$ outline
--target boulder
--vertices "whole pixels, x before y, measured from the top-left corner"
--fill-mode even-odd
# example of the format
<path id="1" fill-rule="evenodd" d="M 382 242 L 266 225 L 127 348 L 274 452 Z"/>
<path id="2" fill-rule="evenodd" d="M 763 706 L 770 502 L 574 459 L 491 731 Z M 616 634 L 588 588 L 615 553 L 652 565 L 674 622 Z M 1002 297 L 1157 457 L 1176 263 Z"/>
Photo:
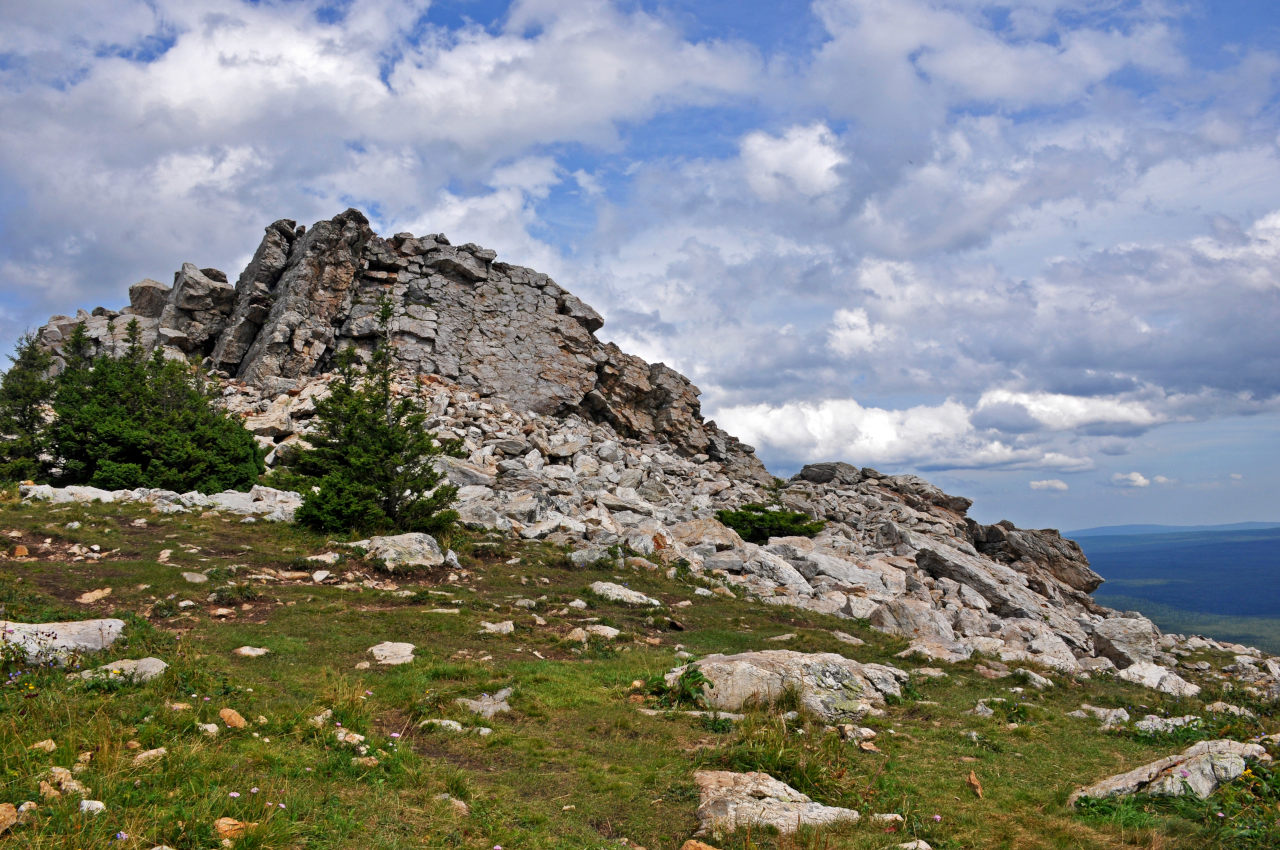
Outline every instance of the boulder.
<path id="1" fill-rule="evenodd" d="M 414 644 L 402 642 L 383 642 L 369 648 L 368 652 L 372 654 L 378 664 L 391 666 L 411 663 L 414 659 L 413 653 L 415 648 Z"/>
<path id="2" fill-rule="evenodd" d="M 822 805 L 769 775 L 761 772 L 737 773 L 726 771 L 697 771 L 694 776 L 700 792 L 700 801 L 696 815 L 699 822 L 698 835 L 730 832 L 753 827 L 771 827 L 783 834 L 793 834 L 798 828 L 823 826 L 843 821 L 856 821 L 860 814 L 854 810 Z"/>
<path id="3" fill-rule="evenodd" d="M 381 562 L 386 570 L 393 572 L 416 567 L 436 567 L 444 564 L 445 556 L 436 540 L 431 535 L 415 532 L 391 536 L 377 536 L 347 544 L 352 547 L 364 550 L 366 557 Z"/>
<path id="4" fill-rule="evenodd" d="M 91 670 L 86 670 L 79 673 L 79 678 L 86 680 L 94 679 L 143 683 L 155 678 L 162 674 L 168 667 L 167 663 L 160 659 L 151 657 L 141 659 L 116 661 Z"/>
<path id="5" fill-rule="evenodd" d="M 705 696 L 713 708 L 734 711 L 750 704 L 770 705 L 792 687 L 796 690 L 804 708 L 829 722 L 859 719 L 884 704 L 886 696 L 901 697 L 901 686 L 910 679 L 907 672 L 886 665 L 862 664 L 834 653 L 805 653 L 788 650 L 768 650 L 730 655 L 712 655 L 684 667 L 678 667 L 666 674 L 667 684 L 673 684 L 691 665 L 710 681 Z"/>
<path id="6" fill-rule="evenodd" d="M 62 622 L 38 624 L 28 624 L 9 621 L 0 622 L 0 642 L 16 644 L 25 652 L 29 661 L 41 663 L 51 661 L 64 662 L 70 657 L 80 653 L 100 651 L 111 646 L 123 633 L 125 622 L 119 619 L 109 618 L 70 622 Z"/>
<path id="7" fill-rule="evenodd" d="M 1239 777 L 1246 768 L 1246 759 L 1270 762 L 1270 757 L 1261 745 L 1241 743 L 1229 740 L 1200 741 L 1181 753 L 1163 758 L 1121 774 L 1113 776 L 1076 791 L 1068 799 L 1073 806 L 1082 796 L 1096 799 L 1139 793 L 1163 796 L 1179 796 L 1189 792 L 1203 799 L 1207 797 L 1223 783 Z"/>
<path id="8" fill-rule="evenodd" d="M 1179 697 L 1191 697 L 1199 693 L 1200 687 L 1186 681 L 1168 669 L 1152 663 L 1140 662 L 1119 671 L 1118 678 Z"/>
<path id="9" fill-rule="evenodd" d="M 611 582 L 595 581 L 590 586 L 590 590 L 597 595 L 606 600 L 630 605 L 643 606 L 662 606 L 662 601 L 647 596 L 641 593 Z"/>
<path id="10" fill-rule="evenodd" d="M 1121 669 L 1143 662 L 1152 663 L 1158 650 L 1160 634 L 1152 622 L 1144 618 L 1117 617 L 1104 620 L 1094 628 L 1093 639 L 1097 654 L 1110 659 Z"/>

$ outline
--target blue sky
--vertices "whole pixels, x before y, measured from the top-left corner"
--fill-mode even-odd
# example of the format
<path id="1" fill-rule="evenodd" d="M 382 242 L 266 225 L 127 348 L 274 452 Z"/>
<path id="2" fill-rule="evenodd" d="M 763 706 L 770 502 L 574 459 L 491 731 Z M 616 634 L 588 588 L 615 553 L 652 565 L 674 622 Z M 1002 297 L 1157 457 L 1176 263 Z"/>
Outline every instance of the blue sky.
<path id="1" fill-rule="evenodd" d="M 0 345 L 56 313 L 124 303 L 128 285 L 146 276 L 165 280 L 184 260 L 239 273 L 269 221 L 285 216 L 308 223 L 360 205 L 382 232 L 441 232 L 546 272 L 606 315 L 605 338 L 686 372 L 703 390 L 705 413 L 753 444 L 777 475 L 814 460 L 841 459 L 891 472 L 914 471 L 975 501 L 974 516 L 1065 528 L 1128 522 L 1193 523 L 1280 518 L 1280 26 L 1280 4 L 1186 0 L 826 0 L 755 3 L 744 0 L 326 0 L 53 0 L 0 3 Z"/>

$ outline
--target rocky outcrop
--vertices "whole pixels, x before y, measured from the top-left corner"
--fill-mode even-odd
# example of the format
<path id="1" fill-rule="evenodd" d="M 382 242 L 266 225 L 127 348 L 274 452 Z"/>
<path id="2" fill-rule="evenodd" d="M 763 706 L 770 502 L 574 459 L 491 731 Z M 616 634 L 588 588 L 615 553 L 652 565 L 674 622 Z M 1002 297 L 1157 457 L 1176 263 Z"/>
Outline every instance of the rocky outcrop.
<path id="1" fill-rule="evenodd" d="M 575 415 L 608 424 L 621 436 L 666 442 L 683 456 L 704 455 L 733 465 L 737 476 L 767 484 L 769 477 L 750 449 L 701 417 L 698 388 L 664 364 L 650 364 L 596 338 L 604 319 L 543 273 L 497 261 L 495 252 L 470 244 L 454 246 L 442 235 L 378 237 L 362 213 L 350 210 L 305 230 L 290 220 L 274 221 L 233 288 L 221 271 L 184 264 L 170 289 L 149 279 L 131 287 L 129 308 L 55 317 L 37 333 L 60 362 L 65 342 L 80 322 L 96 350 L 121 351 L 130 321 L 137 321 L 144 347 L 159 346 L 168 356 L 203 359 L 206 365 L 276 396 L 332 368 L 336 352 L 347 346 L 370 352 L 377 332 L 377 304 L 386 297 L 397 307 L 390 340 L 402 365 L 412 373 L 437 375 L 486 396 L 500 397 L 519 410 L 557 416 Z"/>
<path id="2" fill-rule="evenodd" d="M 221 387 L 220 404 L 255 434 L 271 466 L 285 464 L 305 446 L 319 399 L 328 391 L 335 354 L 346 347 L 365 357 L 378 340 L 377 305 L 389 298 L 395 314 L 388 336 L 398 361 L 397 394 L 417 396 L 438 436 L 459 440 L 463 457 L 440 459 L 440 470 L 458 490 L 458 513 L 466 523 L 569 546 L 576 565 L 601 561 L 615 546 L 675 568 L 686 567 L 724 592 L 862 621 L 905 640 L 906 652 L 954 662 L 979 654 L 1081 675 L 1110 674 L 1173 694 L 1193 694 L 1196 686 L 1174 672 L 1181 645 L 1141 616 L 1102 608 L 1089 595 L 1101 582 L 1078 546 L 1052 530 L 1019 529 L 1007 521 L 985 526 L 966 516 L 971 503 L 913 475 L 891 475 L 841 462 L 811 464 L 778 489 L 749 448 L 701 417 L 697 387 L 663 364 L 650 364 L 597 339 L 601 316 L 544 274 L 498 261 L 495 253 L 471 244 L 454 246 L 442 235 L 378 237 L 362 214 L 352 210 L 306 229 L 287 219 L 273 223 L 233 288 L 219 271 L 184 264 L 170 288 L 149 279 L 131 288 L 129 308 L 53 318 L 38 335 L 57 357 L 78 322 L 98 350 L 121 351 L 130 321 L 137 320 L 141 343 L 175 357 L 200 358 Z M 216 508 L 258 519 L 290 519 L 299 495 L 260 487 L 245 495 L 36 488 L 21 491 L 30 500 L 146 500 L 163 512 Z M 815 538 L 775 538 L 762 545 L 746 542 L 716 519 L 717 510 L 773 500 L 827 523 Z M 1260 693 L 1280 696 L 1280 669 L 1239 661 L 1240 678 Z M 447 553 L 423 550 L 416 565 L 434 568 L 448 562 Z"/>

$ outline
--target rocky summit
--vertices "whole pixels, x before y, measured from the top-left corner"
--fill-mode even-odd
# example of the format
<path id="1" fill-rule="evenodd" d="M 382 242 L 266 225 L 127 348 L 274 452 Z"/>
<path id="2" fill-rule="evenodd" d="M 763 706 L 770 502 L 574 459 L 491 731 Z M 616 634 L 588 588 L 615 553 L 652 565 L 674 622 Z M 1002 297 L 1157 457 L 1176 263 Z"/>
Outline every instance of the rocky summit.
<path id="1" fill-rule="evenodd" d="M 906 652 L 953 663 L 979 653 L 1005 661 L 1036 662 L 1065 673 L 1117 672 L 1130 681 L 1180 696 L 1199 690 L 1174 672 L 1178 656 L 1191 651 L 1181 636 L 1163 634 L 1142 615 L 1103 608 L 1088 595 L 1102 583 L 1078 545 L 1052 530 L 1020 530 L 1008 522 L 984 526 L 965 515 L 971 503 L 912 475 L 890 475 L 842 462 L 812 463 L 779 487 L 747 446 L 701 416 L 697 387 L 665 364 L 650 364 L 596 338 L 602 316 L 543 273 L 497 261 L 496 252 L 469 243 L 455 247 L 443 234 L 377 236 L 362 213 L 352 209 L 307 229 L 288 219 L 274 222 L 233 286 L 222 271 L 184 263 L 170 288 L 150 279 L 129 287 L 129 307 L 53 317 L 37 334 L 58 360 L 73 328 L 82 322 L 96 350 L 121 350 L 130 322 L 137 320 L 143 346 L 198 361 L 223 383 L 222 400 L 269 450 L 268 464 L 283 462 L 305 439 L 317 398 L 326 393 L 336 352 L 350 345 L 367 354 L 375 344 L 377 304 L 388 297 L 395 308 L 391 339 L 400 369 L 399 392 L 419 394 L 432 412 L 431 429 L 462 440 L 467 456 L 440 460 L 450 480 L 460 488 L 459 513 L 470 524 L 570 545 L 577 563 L 599 560 L 615 545 L 717 578 L 725 587 L 769 602 L 860 620 L 911 642 Z M 817 537 L 772 538 L 765 546 L 747 542 L 715 519 L 716 510 L 769 500 L 827 522 Z M 145 499 L 174 508 L 182 496 L 150 492 L 96 497 Z M 1262 669 L 1254 686 L 1280 694 L 1280 680 Z M 68 498 L 36 487 L 33 498 Z"/>
<path id="2" fill-rule="evenodd" d="M 700 415 L 697 387 L 664 364 L 649 364 L 595 338 L 603 318 L 545 274 L 496 261 L 496 252 L 470 244 L 454 246 L 442 235 L 378 237 L 362 213 L 350 210 L 306 229 L 287 219 L 270 224 L 252 260 L 232 286 L 224 272 L 187 263 L 176 273 L 171 288 L 149 278 L 130 287 L 128 308 L 53 317 L 38 336 L 57 355 L 74 326 L 83 321 L 97 350 L 120 348 L 130 321 L 137 321 L 145 348 L 160 347 L 167 355 L 202 360 L 207 366 L 257 389 L 266 399 L 293 392 L 332 366 L 336 351 L 350 344 L 369 351 L 377 331 L 376 305 L 389 296 L 398 308 L 392 342 L 403 366 L 413 374 L 434 375 L 485 397 L 500 397 L 517 410 L 560 417 L 574 415 L 611 426 L 619 435 L 667 442 L 683 456 L 704 455 L 731 464 L 740 478 L 768 480 L 749 450 Z"/>
<path id="3" fill-rule="evenodd" d="M 185 264 L 169 287 L 148 279 L 130 288 L 128 308 L 55 317 L 36 334 L 60 368 L 77 324 L 97 352 L 122 354 L 133 334 L 146 349 L 201 365 L 221 407 L 253 433 L 271 470 L 248 492 L 207 493 L 24 484 L 0 500 L 0 757 L 13 768 L 0 786 L 0 837 L 31 847 L 300 847 L 637 848 L 655 850 L 983 847 L 1278 846 L 1280 660 L 1228 641 L 1163 633 L 1143 615 L 1103 608 L 1090 595 L 1102 582 L 1078 546 L 1055 532 L 973 521 L 969 502 L 921 479 L 832 460 L 775 480 L 749 448 L 701 416 L 697 389 L 684 376 L 597 340 L 602 317 L 546 276 L 438 235 L 378 237 L 358 211 L 305 227 L 277 220 L 234 285 L 222 271 Z M 462 530 L 338 540 L 291 523 L 304 500 L 281 474 L 306 444 L 344 348 L 366 359 L 383 338 L 394 348 L 394 394 L 416 399 L 430 429 L 461 448 L 437 463 L 456 491 Z M 768 526 L 764 505 L 810 518 L 790 527 L 811 536 L 740 536 L 718 513 L 742 511 Z M 387 338 L 376 314 L 385 300 L 394 308 Z"/>

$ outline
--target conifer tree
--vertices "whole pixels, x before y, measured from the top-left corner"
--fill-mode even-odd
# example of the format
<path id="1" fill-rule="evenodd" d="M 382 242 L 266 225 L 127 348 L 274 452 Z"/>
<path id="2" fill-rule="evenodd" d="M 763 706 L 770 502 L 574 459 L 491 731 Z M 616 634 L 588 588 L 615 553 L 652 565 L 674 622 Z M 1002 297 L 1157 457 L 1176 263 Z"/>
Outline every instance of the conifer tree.
<path id="1" fill-rule="evenodd" d="M 127 348 L 120 358 L 104 353 L 91 357 L 83 325 L 77 326 L 64 349 L 68 365 L 58 380 L 53 400 L 54 420 L 49 429 L 49 448 L 54 460 L 54 480 L 61 484 L 85 484 L 109 489 L 158 488 L 180 491 L 218 492 L 229 489 L 248 490 L 264 470 L 263 456 L 245 427 L 212 406 L 212 396 L 190 364 L 165 358 L 158 348 L 149 359 L 143 352 L 138 325 L 134 319 L 127 328 Z"/>
<path id="2" fill-rule="evenodd" d="M 50 374 L 53 358 L 32 333 L 26 333 L 20 339 L 15 353 L 10 356 L 11 366 L 0 379 L 0 481 L 19 481 L 38 477 L 44 468 L 41 459 L 47 444 L 46 411 L 53 394 L 55 384 Z"/>
<path id="3" fill-rule="evenodd" d="M 315 428 L 305 436 L 312 448 L 299 456 L 295 470 L 317 482 L 317 489 L 306 493 L 296 521 L 322 531 L 371 533 L 391 531 L 439 533 L 456 521 L 457 513 L 449 509 L 458 493 L 436 467 L 437 457 L 460 454 L 460 440 L 440 440 L 425 428 L 426 415 L 417 399 L 411 395 L 396 397 L 394 390 L 395 362 L 390 339 L 394 308 L 385 298 L 378 303 L 378 338 L 367 367 L 359 366 L 355 348 L 345 348 L 337 357 L 337 376 L 330 386 L 330 394 L 316 403 Z"/>

